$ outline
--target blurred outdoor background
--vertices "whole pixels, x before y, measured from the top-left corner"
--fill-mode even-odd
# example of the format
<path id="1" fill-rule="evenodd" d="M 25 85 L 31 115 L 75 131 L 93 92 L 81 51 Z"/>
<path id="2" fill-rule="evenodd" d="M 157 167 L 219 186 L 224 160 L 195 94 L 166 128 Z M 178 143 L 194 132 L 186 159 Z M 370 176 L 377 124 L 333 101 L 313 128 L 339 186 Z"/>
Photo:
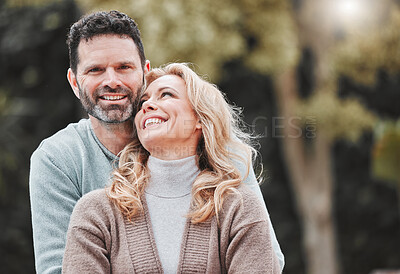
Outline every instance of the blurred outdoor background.
<path id="1" fill-rule="evenodd" d="M 400 270 L 400 0 L 393 0 L 123 0 L 0 0 L 0 273 L 34 273 L 34 267 L 28 186 L 29 158 L 41 141 L 71 123 L 78 121 L 84 114 L 67 81 L 68 55 L 65 39 L 69 26 L 88 11 L 117 9 L 128 14 L 138 22 L 144 43 L 146 55 L 153 67 L 172 61 L 192 62 L 199 73 L 205 75 L 225 92 L 230 101 L 242 107 L 245 120 L 250 130 L 259 135 L 260 150 L 264 167 L 262 189 L 278 239 L 286 259 L 285 273 L 374 273 L 378 270 Z"/>

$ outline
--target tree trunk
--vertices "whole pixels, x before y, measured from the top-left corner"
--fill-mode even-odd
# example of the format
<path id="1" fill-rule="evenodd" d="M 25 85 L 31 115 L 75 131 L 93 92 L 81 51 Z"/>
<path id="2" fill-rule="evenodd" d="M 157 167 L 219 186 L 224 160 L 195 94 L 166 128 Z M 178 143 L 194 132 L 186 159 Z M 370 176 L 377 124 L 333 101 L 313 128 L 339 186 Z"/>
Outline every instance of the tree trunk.
<path id="1" fill-rule="evenodd" d="M 285 137 L 282 140 L 284 158 L 293 188 L 298 211 L 302 221 L 303 233 L 303 240 L 305 249 L 307 273 L 314 274 L 335 274 L 339 272 L 335 241 L 334 223 L 332 213 L 333 179 L 331 164 L 331 142 L 324 135 L 321 131 L 316 132 L 316 136 L 307 148 L 302 135 L 298 136 L 298 128 L 294 127 L 290 119 L 295 116 L 295 110 L 298 103 L 296 77 L 295 70 L 292 69 L 276 77 L 275 87 L 280 114 L 285 122 L 283 129 Z"/>

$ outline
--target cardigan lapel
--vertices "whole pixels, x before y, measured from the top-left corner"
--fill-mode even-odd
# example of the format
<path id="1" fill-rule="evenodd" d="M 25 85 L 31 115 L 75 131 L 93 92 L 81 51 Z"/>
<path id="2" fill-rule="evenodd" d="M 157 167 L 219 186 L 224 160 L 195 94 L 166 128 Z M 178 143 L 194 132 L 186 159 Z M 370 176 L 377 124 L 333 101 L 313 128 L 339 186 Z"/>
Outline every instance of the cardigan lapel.
<path id="1" fill-rule="evenodd" d="M 136 273 L 163 273 L 163 272 L 155 241 L 150 218 L 146 201 L 142 196 L 143 212 L 135 216 L 133 222 L 131 222 L 124 218 L 129 251 L 133 266 Z M 181 246 L 179 263 L 177 273 L 206 273 L 210 241 L 211 220 L 198 224 L 194 224 L 187 218 Z"/>
<path id="2" fill-rule="evenodd" d="M 131 222 L 125 218 L 124 219 L 126 230 L 127 238 L 127 242 L 131 259 L 133 264 L 134 269 L 136 273 L 163 273 L 162 267 L 160 261 L 155 242 L 151 224 L 147 206 L 145 200 L 143 200 L 143 211 L 133 218 L 133 221 Z"/>
<path id="3" fill-rule="evenodd" d="M 182 246 L 181 244 L 180 260 L 178 266 L 178 273 L 206 273 L 207 268 L 209 248 L 210 242 L 211 220 L 202 223 L 196 224 L 191 223 L 190 219 L 188 217 L 183 237 Z"/>

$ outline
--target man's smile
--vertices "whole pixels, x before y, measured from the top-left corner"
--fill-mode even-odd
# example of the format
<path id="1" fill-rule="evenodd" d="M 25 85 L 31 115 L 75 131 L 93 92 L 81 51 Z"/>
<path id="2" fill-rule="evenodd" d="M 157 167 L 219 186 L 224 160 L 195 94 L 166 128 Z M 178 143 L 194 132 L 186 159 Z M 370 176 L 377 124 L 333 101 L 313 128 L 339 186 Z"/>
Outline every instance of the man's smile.
<path id="1" fill-rule="evenodd" d="M 128 97 L 126 96 L 128 95 L 102 95 L 104 96 L 100 96 L 99 98 L 104 101 L 112 101 L 114 102 L 122 100 Z"/>
<path id="2" fill-rule="evenodd" d="M 126 97 L 127 96 L 103 96 L 100 98 L 107 100 L 113 101 L 122 99 Z"/>

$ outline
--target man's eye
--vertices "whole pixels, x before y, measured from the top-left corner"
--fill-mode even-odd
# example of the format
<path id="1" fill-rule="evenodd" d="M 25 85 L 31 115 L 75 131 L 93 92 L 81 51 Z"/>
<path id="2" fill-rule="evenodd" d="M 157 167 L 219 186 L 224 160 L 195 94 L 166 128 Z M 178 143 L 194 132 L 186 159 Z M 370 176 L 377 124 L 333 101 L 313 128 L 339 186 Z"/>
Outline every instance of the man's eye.
<path id="1" fill-rule="evenodd" d="M 129 66 L 125 65 L 121 66 L 120 65 L 120 69 L 125 70 L 131 68 Z"/>
<path id="2" fill-rule="evenodd" d="M 98 72 L 102 70 L 99 68 L 93 68 L 87 71 L 90 72 Z"/>

